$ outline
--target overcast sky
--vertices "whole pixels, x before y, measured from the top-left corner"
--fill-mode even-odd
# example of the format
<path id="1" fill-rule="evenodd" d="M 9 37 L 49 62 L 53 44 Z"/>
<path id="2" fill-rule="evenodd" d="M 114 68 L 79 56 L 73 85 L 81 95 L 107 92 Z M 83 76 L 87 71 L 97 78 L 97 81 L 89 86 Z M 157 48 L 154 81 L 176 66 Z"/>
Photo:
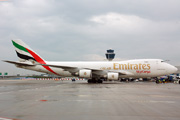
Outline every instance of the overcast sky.
<path id="1" fill-rule="evenodd" d="M 1 52 L 0 60 L 18 60 L 15 51 L 11 42 L 11 39 L 21 39 L 46 60 L 61 61 L 73 61 L 96 60 L 103 60 L 105 57 L 105 53 L 108 48 L 113 48 L 116 54 L 116 58 L 121 60 L 145 58 L 158 58 L 171 61 L 169 63 L 176 65 L 180 65 L 180 0 L 0 0 L 0 54 Z M 18 73 L 23 74 L 32 73 L 32 72 L 19 69 L 12 65 L 0 61 L 0 72 L 9 72 L 9 74 L 16 74 Z"/>

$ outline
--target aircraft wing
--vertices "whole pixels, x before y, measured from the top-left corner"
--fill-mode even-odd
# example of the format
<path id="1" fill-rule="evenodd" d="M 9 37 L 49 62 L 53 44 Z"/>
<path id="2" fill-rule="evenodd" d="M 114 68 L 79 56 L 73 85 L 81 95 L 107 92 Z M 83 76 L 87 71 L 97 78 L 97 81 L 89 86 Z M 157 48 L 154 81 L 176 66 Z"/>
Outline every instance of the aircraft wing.
<path id="1" fill-rule="evenodd" d="M 42 64 L 40 65 L 46 66 L 60 68 L 66 70 L 64 71 L 69 71 L 71 73 L 77 72 L 82 69 L 85 69 L 92 70 L 92 73 L 97 75 L 101 75 L 106 73 L 109 72 L 115 72 L 121 74 L 119 75 L 123 75 L 132 74 L 132 73 L 125 71 L 120 71 L 106 70 L 97 69 L 87 68 L 82 68 L 67 66 L 58 65 L 46 64 Z"/>
<path id="2" fill-rule="evenodd" d="M 118 75 L 134 75 L 134 74 L 130 72 L 125 70 L 121 70 L 117 71 L 109 70 L 109 72 L 115 72 L 120 74 Z"/>
<path id="3" fill-rule="evenodd" d="M 35 66 L 35 64 L 23 62 L 14 61 L 2 60 L 5 62 L 13 64 L 20 66 Z"/>
<path id="4" fill-rule="evenodd" d="M 39 65 L 53 67 L 60 68 L 66 70 L 64 71 L 68 71 L 72 73 L 74 72 L 78 72 L 76 71 L 80 70 L 76 67 L 64 66 L 58 65 L 44 64 L 39 64 Z"/>

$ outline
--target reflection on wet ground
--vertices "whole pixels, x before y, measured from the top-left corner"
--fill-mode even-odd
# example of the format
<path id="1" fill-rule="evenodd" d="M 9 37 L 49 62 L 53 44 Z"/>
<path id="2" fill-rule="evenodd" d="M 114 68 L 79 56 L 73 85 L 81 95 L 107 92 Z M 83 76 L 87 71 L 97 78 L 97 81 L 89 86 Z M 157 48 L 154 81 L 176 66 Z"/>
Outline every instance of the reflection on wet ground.
<path id="1" fill-rule="evenodd" d="M 89 84 L 85 81 L 78 81 L 74 82 L 68 81 L 45 81 L 25 80 L 27 81 L 19 80 L 0 80 L 0 117 L 6 118 L 10 118 L 20 120 L 86 120 L 126 120 L 150 120 L 154 119 L 169 120 L 180 120 L 180 88 L 179 84 L 159 84 L 144 82 L 146 83 L 130 83 L 110 82 L 106 82 L 103 84 Z"/>

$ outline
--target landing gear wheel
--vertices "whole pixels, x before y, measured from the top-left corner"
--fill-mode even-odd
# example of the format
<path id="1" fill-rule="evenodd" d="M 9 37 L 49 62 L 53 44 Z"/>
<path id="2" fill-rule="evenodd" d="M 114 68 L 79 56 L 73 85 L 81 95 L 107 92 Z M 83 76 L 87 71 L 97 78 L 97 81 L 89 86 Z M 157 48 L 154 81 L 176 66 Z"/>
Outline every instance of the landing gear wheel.
<path id="1" fill-rule="evenodd" d="M 86 82 L 91 83 L 103 83 L 103 80 L 99 79 L 99 80 L 94 79 L 90 79 Z"/>
<path id="2" fill-rule="evenodd" d="M 89 78 L 88 83 L 92 83 L 93 82 L 91 78 L 90 80 Z"/>
<path id="3" fill-rule="evenodd" d="M 102 80 L 98 80 L 98 83 L 103 83 L 103 81 Z"/>
<path id="4" fill-rule="evenodd" d="M 159 80 L 156 80 L 156 84 L 159 84 Z"/>

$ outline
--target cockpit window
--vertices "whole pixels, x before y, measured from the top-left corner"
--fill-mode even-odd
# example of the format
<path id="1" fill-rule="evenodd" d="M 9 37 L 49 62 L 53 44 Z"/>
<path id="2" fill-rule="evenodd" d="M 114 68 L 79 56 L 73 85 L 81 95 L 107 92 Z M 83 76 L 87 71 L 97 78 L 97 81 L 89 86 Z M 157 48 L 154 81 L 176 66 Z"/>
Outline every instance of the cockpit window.
<path id="1" fill-rule="evenodd" d="M 169 60 L 163 60 L 160 62 L 167 62 L 171 60 Z"/>

